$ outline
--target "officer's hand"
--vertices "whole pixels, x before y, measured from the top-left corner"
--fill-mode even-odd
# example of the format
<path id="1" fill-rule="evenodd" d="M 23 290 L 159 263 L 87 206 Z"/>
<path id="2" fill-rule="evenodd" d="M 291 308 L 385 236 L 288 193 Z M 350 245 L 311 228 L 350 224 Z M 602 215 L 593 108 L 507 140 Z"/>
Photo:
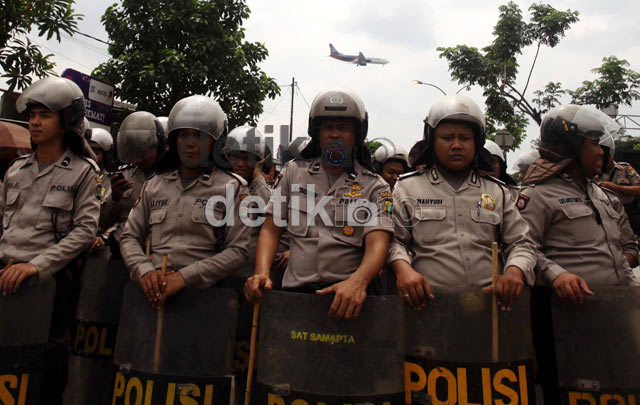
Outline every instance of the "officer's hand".
<path id="1" fill-rule="evenodd" d="M 517 267 L 513 266 L 509 266 L 506 270 L 504 274 L 499 277 L 496 284 L 496 293 L 497 303 L 502 311 L 511 311 L 511 306 L 520 296 L 525 286 L 524 279 L 524 273 Z M 494 287 L 492 286 L 488 286 L 482 289 L 482 293 L 489 294 L 493 293 Z"/>
<path id="2" fill-rule="evenodd" d="M 92 253 L 99 248 L 105 245 L 104 240 L 100 237 L 96 237 L 93 242 L 89 249 L 89 253 Z"/>
<path id="3" fill-rule="evenodd" d="M 272 289 L 272 282 L 268 275 L 262 274 L 257 274 L 247 279 L 247 280 L 244 286 L 244 294 L 246 298 L 249 302 L 254 303 L 258 301 L 263 298 L 263 294 L 262 290 L 269 291 Z"/>
<path id="4" fill-rule="evenodd" d="M 608 189 L 613 191 L 617 191 L 618 188 L 616 184 L 612 182 L 604 181 L 599 183 L 600 186 Z"/>
<path id="5" fill-rule="evenodd" d="M 264 177 L 265 175 L 264 171 L 261 169 L 263 168 L 266 161 L 272 157 L 269 153 L 266 157 L 261 160 L 257 162 L 255 166 L 254 165 L 254 170 L 252 174 L 252 179 L 254 179 L 258 177 Z"/>
<path id="6" fill-rule="evenodd" d="M 398 294 L 405 303 L 415 310 L 419 310 L 426 307 L 427 298 L 432 300 L 435 298 L 431 290 L 430 285 L 426 278 L 416 271 L 407 263 L 403 261 L 398 261 L 402 263 L 396 266 L 397 287 Z"/>
<path id="7" fill-rule="evenodd" d="M 585 280 L 578 276 L 565 271 L 553 281 L 553 287 L 556 293 L 561 300 L 576 303 L 582 303 L 583 301 L 581 290 L 585 292 L 589 296 L 595 295 L 589 288 Z"/>
<path id="8" fill-rule="evenodd" d="M 275 260 L 276 264 L 276 270 L 283 272 L 285 271 L 287 266 L 288 266 L 290 255 L 290 250 L 288 250 L 284 252 L 277 255 Z"/>
<path id="9" fill-rule="evenodd" d="M 186 287 L 186 283 L 183 276 L 180 272 L 176 272 L 172 271 L 167 273 L 166 278 L 166 286 L 163 291 L 160 299 L 157 303 L 158 308 L 163 305 L 167 298 L 181 291 Z"/>
<path id="10" fill-rule="evenodd" d="M 150 303 L 154 304 L 158 303 L 161 297 L 163 290 L 167 285 L 166 275 L 162 271 L 158 270 L 154 270 L 144 274 L 139 280 L 142 289 Z"/>
<path id="11" fill-rule="evenodd" d="M 114 181 L 115 177 L 116 176 L 112 176 L 111 188 L 112 200 L 116 201 L 120 200 L 125 192 L 133 187 L 133 182 L 124 178 L 119 179 L 121 180 Z"/>
<path id="12" fill-rule="evenodd" d="M 33 275 L 38 272 L 35 266 L 29 263 L 19 263 L 11 266 L 0 271 L 0 289 L 3 295 L 12 294 L 16 292 L 24 279 Z"/>
<path id="13" fill-rule="evenodd" d="M 328 313 L 330 317 L 338 319 L 345 319 L 349 320 L 358 318 L 362 305 L 366 298 L 366 290 L 367 284 L 354 277 L 350 277 L 349 279 L 335 284 L 329 287 L 316 291 L 317 294 L 322 295 L 336 294 Z"/>

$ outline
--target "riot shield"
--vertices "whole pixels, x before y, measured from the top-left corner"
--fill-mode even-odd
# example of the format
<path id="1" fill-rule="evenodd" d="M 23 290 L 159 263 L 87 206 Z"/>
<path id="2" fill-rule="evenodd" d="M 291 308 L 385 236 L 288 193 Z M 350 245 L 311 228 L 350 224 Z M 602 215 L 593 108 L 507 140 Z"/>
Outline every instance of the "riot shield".
<path id="1" fill-rule="evenodd" d="M 126 285 L 114 356 L 114 361 L 119 368 L 114 378 L 112 404 L 144 403 L 148 405 L 178 403 L 195 403 L 207 405 L 229 402 L 230 390 L 230 379 L 226 377 L 232 373 L 232 361 L 238 304 L 237 295 L 233 290 L 224 288 L 187 289 L 169 298 L 165 303 L 161 323 L 159 321 L 159 312 L 148 303 L 137 283 L 131 281 Z M 154 366 L 156 358 L 158 363 Z"/>
<path id="2" fill-rule="evenodd" d="M 76 317 L 72 330 L 69 363 L 69 377 L 63 401 L 70 405 L 81 404 L 102 405 L 111 403 L 111 384 L 115 370 L 113 363 L 113 352 L 115 344 L 124 288 L 129 277 L 123 261 L 118 259 L 110 260 L 109 246 L 104 246 L 89 257 L 82 272 L 82 283 Z"/>
<path id="3" fill-rule="evenodd" d="M 576 405 L 618 404 L 622 405 L 640 403 L 640 287 L 601 287 L 592 289 L 594 296 L 586 296 L 584 304 L 575 304 L 560 302 L 555 295 L 551 300 L 551 306 L 561 403 Z"/>
<path id="4" fill-rule="evenodd" d="M 406 357 L 405 372 L 405 404 L 479 404 L 506 403 L 535 404 L 534 397 L 529 306 L 529 291 L 525 290 L 509 312 L 499 311 L 497 319 L 498 362 L 493 361 L 493 339 L 492 296 L 482 293 L 480 288 L 434 290 L 435 300 L 428 303 L 426 309 L 414 311 L 407 307 L 405 314 Z"/>
<path id="5" fill-rule="evenodd" d="M 40 394 L 43 381 L 46 354 L 55 296 L 55 281 L 50 277 L 40 277 L 34 276 L 25 280 L 15 294 L 0 297 L 0 403 L 33 404 L 40 404 Z"/>
<path id="6" fill-rule="evenodd" d="M 261 405 L 281 405 L 321 403 L 328 405 L 363 403 L 380 405 L 401 403 L 403 396 L 403 367 L 404 347 L 403 310 L 401 301 L 395 296 L 368 296 L 357 320 L 334 320 L 327 315 L 334 296 L 271 291 L 261 304 L 260 323 L 260 340 L 258 354 L 258 382 L 253 403 Z"/>

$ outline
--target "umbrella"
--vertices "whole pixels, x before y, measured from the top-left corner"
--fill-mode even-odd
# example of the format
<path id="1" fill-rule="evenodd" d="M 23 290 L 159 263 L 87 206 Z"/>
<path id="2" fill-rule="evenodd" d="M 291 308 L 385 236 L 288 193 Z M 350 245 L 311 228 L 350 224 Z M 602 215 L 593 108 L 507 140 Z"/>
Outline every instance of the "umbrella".
<path id="1" fill-rule="evenodd" d="M 0 121 L 0 175 L 3 177 L 11 162 L 19 156 L 30 153 L 32 150 L 31 145 L 30 132 L 25 128 L 16 124 Z"/>

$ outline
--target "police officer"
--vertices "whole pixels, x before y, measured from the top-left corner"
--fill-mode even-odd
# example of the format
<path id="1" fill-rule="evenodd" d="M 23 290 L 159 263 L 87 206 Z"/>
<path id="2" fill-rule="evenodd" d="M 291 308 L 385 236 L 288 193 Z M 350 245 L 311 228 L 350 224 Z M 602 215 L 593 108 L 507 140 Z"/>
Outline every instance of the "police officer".
<path id="1" fill-rule="evenodd" d="M 499 305 L 504 311 L 510 309 L 511 303 L 519 297 L 525 284 L 532 285 L 534 281 L 535 252 L 529 238 L 527 225 L 518 212 L 505 185 L 494 178 L 478 175 L 479 152 L 485 141 L 485 122 L 483 114 L 475 102 L 464 96 L 456 95 L 441 98 L 430 108 L 424 131 L 426 149 L 421 159 L 427 166 L 424 170 L 401 177 L 394 191 L 393 208 L 396 235 L 389 259 L 397 278 L 398 292 L 407 304 L 416 309 L 424 308 L 427 298 L 433 299 L 431 287 L 487 286 L 492 281 L 492 242 L 499 242 L 505 261 L 503 274 L 499 277 L 496 288 Z M 492 287 L 486 287 L 484 291 L 489 292 Z"/>
<path id="2" fill-rule="evenodd" d="M 261 199 L 253 206 L 260 212 L 256 215 L 263 215 L 271 196 L 271 190 L 266 182 L 263 168 L 267 159 L 271 159 L 263 134 L 255 128 L 245 125 L 234 129 L 229 133 L 224 150 L 225 154 L 231 165 L 234 173 L 242 177 L 248 183 L 250 195 Z M 255 267 L 256 246 L 260 230 L 259 225 L 251 228 L 251 240 L 249 244 L 249 258 L 245 271 L 237 275 L 245 279 L 253 274 Z M 276 258 L 276 267 L 282 274 L 288 263 L 289 253 L 287 244 L 282 243 L 284 239 L 282 237 Z"/>
<path id="3" fill-rule="evenodd" d="M 196 95 L 185 98 L 176 103 L 170 112 L 169 121 L 168 152 L 162 159 L 158 173 L 145 183 L 139 200 L 131 211 L 121 239 L 121 252 L 133 279 L 138 281 L 150 303 L 159 305 L 168 297 L 187 287 L 205 288 L 214 284 L 245 264 L 248 256 L 247 250 L 250 234 L 239 217 L 240 201 L 248 195 L 246 183 L 241 177 L 220 169 L 214 161 L 214 151 L 220 154 L 222 148 L 214 146 L 219 142 L 223 145 L 227 134 L 227 122 L 225 114 L 217 102 L 208 97 Z M 168 274 L 160 271 L 163 255 L 168 255 Z M 148 239 L 151 245 L 150 257 L 145 254 L 145 244 Z M 225 198 L 234 203 L 228 207 Z"/>
<path id="4" fill-rule="evenodd" d="M 96 162 L 101 169 L 99 175 L 102 187 L 101 192 L 101 200 L 104 200 L 104 195 L 110 191 L 110 177 L 106 174 L 105 167 L 110 165 L 113 158 L 114 145 L 113 138 L 109 132 L 101 128 L 85 129 L 85 135 L 89 140 L 89 144 L 96 157 Z M 89 249 L 90 252 L 105 245 L 108 236 L 106 233 L 107 229 L 100 228 L 97 236 Z"/>
<path id="5" fill-rule="evenodd" d="M 276 252 L 281 233 L 285 227 L 291 235 L 290 260 L 283 279 L 283 288 L 293 291 L 335 295 L 328 315 L 348 319 L 356 318 L 365 299 L 367 287 L 384 264 L 393 230 L 385 210 L 391 204 L 389 186 L 370 167 L 370 157 L 364 142 L 367 133 L 368 117 L 363 102 L 354 92 L 334 88 L 317 95 L 311 106 L 308 131 L 312 140 L 302 153 L 303 159 L 293 159 L 284 170 L 267 209 L 267 217 L 259 236 L 255 274 L 245 283 L 245 294 L 251 302 L 262 298 L 262 289 L 271 290 L 269 271 Z"/>
<path id="6" fill-rule="evenodd" d="M 119 244 L 121 235 L 130 212 L 140 193 L 145 180 L 154 175 L 158 161 L 165 150 L 165 136 L 160 123 L 154 115 L 148 112 L 140 111 L 131 114 L 124 119 L 120 127 L 117 138 L 117 150 L 120 161 L 126 164 L 110 176 L 111 190 L 105 194 L 100 213 L 100 226 L 103 230 L 115 225 L 116 227 L 109 235 L 109 245 L 112 253 L 110 268 L 124 270 Z"/>
<path id="7" fill-rule="evenodd" d="M 44 386 L 40 396 L 52 404 L 61 403 L 67 377 L 66 368 L 69 327 L 77 292 L 73 284 L 71 271 L 77 256 L 90 246 L 97 230 L 101 190 L 100 179 L 97 175 L 99 169 L 83 136 L 84 98 L 78 86 L 65 78 L 49 77 L 38 81 L 28 87 L 17 100 L 16 107 L 20 113 L 28 109 L 31 139 L 34 153 L 17 158 L 7 171 L 0 195 L 0 214 L 3 220 L 3 228 L 0 240 L 0 261 L 6 264 L 11 261 L 13 265 L 0 271 L 0 290 L 4 295 L 15 293 L 26 278 L 36 275 L 52 275 L 56 280 L 56 295 L 50 332 L 51 347 L 45 367 Z"/>
<path id="8" fill-rule="evenodd" d="M 603 162 L 603 151 L 599 144 L 607 133 L 607 123 L 597 110 L 587 106 L 565 105 L 553 109 L 544 117 L 541 127 L 539 152 L 542 157 L 532 164 L 523 182 L 523 187 L 517 202 L 519 210 L 530 226 L 532 239 L 539 249 L 536 269 L 539 282 L 554 289 L 560 299 L 582 303 L 582 293 L 592 295 L 588 285 L 630 285 L 636 283 L 625 255 L 631 256 L 637 261 L 638 253 L 636 243 L 621 236 L 627 217 L 613 192 L 608 192 L 591 180 L 600 172 Z"/>
<path id="9" fill-rule="evenodd" d="M 398 178 L 401 174 L 408 172 L 409 168 L 408 152 L 402 147 L 391 144 L 389 145 L 383 144 L 374 151 L 373 162 L 374 170 L 387 182 L 392 191 Z"/>
<path id="10" fill-rule="evenodd" d="M 506 173 L 506 163 L 503 151 L 493 140 L 485 140 L 485 143 L 481 152 L 483 159 L 488 163 L 491 168 L 489 171 L 480 171 L 481 174 L 489 175 L 501 181 L 510 186 L 516 186 L 516 182 Z"/>

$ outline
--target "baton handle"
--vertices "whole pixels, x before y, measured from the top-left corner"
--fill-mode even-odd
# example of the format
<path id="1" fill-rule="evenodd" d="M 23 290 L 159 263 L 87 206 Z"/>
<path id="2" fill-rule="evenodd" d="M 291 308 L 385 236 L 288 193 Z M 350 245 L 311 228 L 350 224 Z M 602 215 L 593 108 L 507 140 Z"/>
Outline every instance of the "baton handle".
<path id="1" fill-rule="evenodd" d="M 163 332 L 163 327 L 164 309 L 161 305 L 157 313 L 157 319 L 154 356 L 153 367 L 154 373 L 158 373 L 159 369 L 161 344 Z M 161 270 L 163 274 L 166 274 L 167 267 L 168 255 L 164 254 L 162 258 L 162 266 Z M 148 249 L 151 242 L 147 241 L 147 247 Z"/>
<path id="2" fill-rule="evenodd" d="M 146 248 L 145 252 L 147 257 L 151 257 L 151 242 L 148 238 L 146 241 Z"/>
<path id="3" fill-rule="evenodd" d="M 492 284 L 493 288 L 492 299 L 492 362 L 498 362 L 499 354 L 499 344 L 498 337 L 499 333 L 498 322 L 498 310 L 496 290 L 498 275 L 498 246 L 497 242 L 492 242 Z"/>
<path id="4" fill-rule="evenodd" d="M 253 381 L 253 372 L 255 365 L 256 360 L 257 340 L 258 324 L 260 305 L 259 301 L 254 304 L 252 323 L 250 346 L 250 351 L 248 367 L 247 383 L 246 388 L 244 401 L 244 405 L 250 405 L 251 401 L 251 392 Z"/>

